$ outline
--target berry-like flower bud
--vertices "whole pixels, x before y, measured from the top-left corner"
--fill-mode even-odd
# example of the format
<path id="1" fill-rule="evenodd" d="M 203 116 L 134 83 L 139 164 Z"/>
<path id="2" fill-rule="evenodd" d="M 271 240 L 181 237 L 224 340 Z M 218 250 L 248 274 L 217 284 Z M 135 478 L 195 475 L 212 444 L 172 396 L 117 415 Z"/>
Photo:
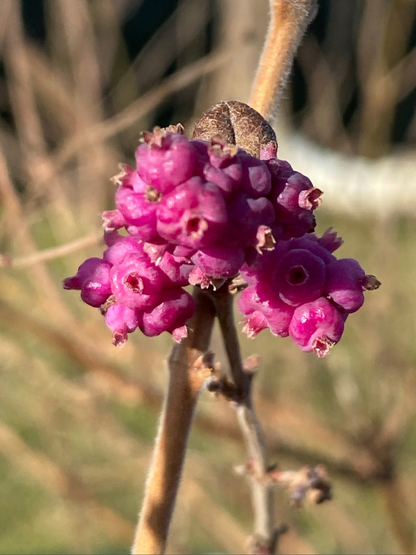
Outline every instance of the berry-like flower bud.
<path id="1" fill-rule="evenodd" d="M 305 249 L 293 249 L 283 256 L 276 268 L 271 281 L 271 287 L 277 291 L 281 299 L 288 304 L 295 306 L 317 299 L 322 293 L 324 289 L 326 280 L 326 274 L 325 263 L 321 259 Z"/>
<path id="2" fill-rule="evenodd" d="M 192 296 L 181 288 L 172 288 L 165 291 L 162 296 L 158 305 L 154 308 L 143 313 L 140 329 L 146 335 L 151 337 L 159 335 L 165 331 L 170 332 L 179 341 L 187 331 L 183 329 L 188 319 L 194 314 L 195 306 Z"/>
<path id="3" fill-rule="evenodd" d="M 225 198 L 227 198 L 232 194 L 240 189 L 243 176 L 243 169 L 241 164 L 237 155 L 238 150 L 236 146 L 228 145 L 222 140 L 218 138 L 214 138 L 209 145 L 204 147 L 207 149 L 208 159 L 204 159 L 202 174 L 207 181 L 214 183 L 220 188 Z M 191 143 L 200 145 L 205 143 L 197 140 Z"/>
<path id="4" fill-rule="evenodd" d="M 214 243 L 223 233 L 227 220 L 227 213 L 224 199 L 218 187 L 211 183 L 204 184 L 200 177 L 194 177 L 177 187 L 173 191 L 162 198 L 158 211 L 158 221 L 157 228 L 160 236 L 172 243 L 195 249 L 206 247 Z"/>
<path id="5" fill-rule="evenodd" d="M 173 190 L 177 186 L 185 182 L 193 176 L 197 158 L 196 151 L 192 143 L 185 136 L 175 133 L 164 133 L 160 128 L 156 128 L 153 134 L 149 133 L 144 135 L 145 143 L 139 146 L 136 152 L 137 172 L 146 184 L 151 185 L 161 193 L 167 193 Z"/>
<path id="6" fill-rule="evenodd" d="M 221 242 L 226 246 L 235 248 L 240 247 L 244 247 L 257 246 L 257 233 L 260 226 L 268 226 L 273 223 L 275 216 L 274 210 L 270 201 L 266 197 L 252 198 L 245 192 L 240 192 L 233 196 L 228 203 L 228 222 Z"/>
<path id="7" fill-rule="evenodd" d="M 265 162 L 251 156 L 247 153 L 240 150 L 237 156 L 242 166 L 243 170 L 242 184 L 244 189 L 250 196 L 255 197 L 265 196 L 269 194 L 271 190 L 271 176 L 269 171 Z"/>
<path id="8" fill-rule="evenodd" d="M 165 252 L 159 262 L 157 267 L 165 274 L 165 282 L 167 287 L 180 286 L 185 286 L 189 284 L 189 276 L 194 266 L 193 265 L 188 258 L 175 256 L 168 252 Z"/>
<path id="9" fill-rule="evenodd" d="M 89 258 L 79 267 L 76 275 L 65 279 L 63 283 L 64 289 L 70 289 L 81 290 L 81 297 L 84 302 L 94 307 L 100 307 L 107 299 L 111 294 L 111 285 L 110 276 L 111 264 L 99 258 Z"/>
<path id="10" fill-rule="evenodd" d="M 286 304 L 277 298 L 269 299 L 262 299 L 258 292 L 258 287 L 254 286 L 248 286 L 241 294 L 238 300 L 238 308 L 245 316 L 245 324 L 243 330 L 249 337 L 253 337 L 268 326 L 272 334 L 285 337 L 289 334 L 289 327 L 293 314 L 294 308 Z M 261 319 L 260 314 L 263 316 Z"/>
<path id="11" fill-rule="evenodd" d="M 308 178 L 300 173 L 289 170 L 284 167 L 274 176 L 272 190 L 269 197 L 273 204 L 276 211 L 276 219 L 282 226 L 282 239 L 289 239 L 293 237 L 299 237 L 314 230 L 315 224 L 315 219 L 312 211 L 319 206 L 322 192 L 314 187 Z M 275 165 L 274 169 L 275 173 L 278 168 Z"/>
<path id="12" fill-rule="evenodd" d="M 203 249 L 199 249 L 191 258 L 192 262 L 202 270 L 203 274 L 215 279 L 228 279 L 234 277 L 239 271 L 245 259 L 245 250 L 242 248 L 229 248 L 217 244 Z"/>
<path id="13" fill-rule="evenodd" d="M 136 310 L 131 309 L 121 304 L 113 304 L 108 307 L 105 313 L 105 320 L 107 325 L 113 333 L 113 344 L 116 346 L 122 346 L 127 340 L 127 334 L 135 331 L 139 324 L 141 318 L 140 313 Z"/>
<path id="14" fill-rule="evenodd" d="M 328 353 L 330 348 L 340 340 L 344 329 L 344 319 L 336 307 L 325 298 L 321 297 L 315 301 L 302 305 L 295 310 L 293 316 L 289 329 L 290 336 L 301 349 L 308 352 L 313 351 L 320 357 L 324 356 Z"/>
<path id="15" fill-rule="evenodd" d="M 143 250 L 143 244 L 131 237 L 124 237 L 119 235 L 117 240 L 105 251 L 104 250 L 103 258 L 112 265 L 116 265 L 121 263 L 126 256 L 130 254 L 134 254 L 138 257 L 145 257 L 146 255 Z"/>
<path id="16" fill-rule="evenodd" d="M 336 304 L 343 308 L 346 312 L 351 313 L 355 312 L 363 305 L 364 301 L 363 287 L 361 282 L 365 277 L 365 273 L 359 264 L 355 259 L 346 258 L 338 260 L 328 265 L 327 269 L 328 275 L 328 279 L 326 287 L 326 292 Z"/>
<path id="17" fill-rule="evenodd" d="M 124 186 L 120 186 L 116 193 L 116 205 L 123 217 L 125 222 L 125 226 L 129 229 L 130 234 L 137 236 L 141 241 L 148 241 L 157 236 L 156 226 L 157 224 L 157 217 L 156 213 L 161 194 L 154 189 L 148 186 L 143 192 L 134 192 L 131 188 Z"/>
<path id="18" fill-rule="evenodd" d="M 153 307 L 158 303 L 165 282 L 162 272 L 146 257 L 139 258 L 134 254 L 128 254 L 120 264 L 113 266 L 110 273 L 112 292 L 117 302 L 130 308 L 142 310 Z"/>

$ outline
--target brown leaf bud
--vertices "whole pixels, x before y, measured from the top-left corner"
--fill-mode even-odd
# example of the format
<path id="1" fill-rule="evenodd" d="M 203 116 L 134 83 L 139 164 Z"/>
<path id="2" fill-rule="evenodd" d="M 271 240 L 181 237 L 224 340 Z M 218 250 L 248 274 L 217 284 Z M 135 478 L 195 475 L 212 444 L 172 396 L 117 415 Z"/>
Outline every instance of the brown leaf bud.
<path id="1" fill-rule="evenodd" d="M 238 101 L 221 102 L 210 108 L 200 119 L 196 124 L 193 137 L 204 140 L 209 140 L 218 135 L 222 137 L 227 143 L 236 145 L 255 157 L 259 157 L 261 148 L 264 148 L 272 142 L 277 146 L 276 136 L 270 124 L 255 110 L 246 104 Z"/>

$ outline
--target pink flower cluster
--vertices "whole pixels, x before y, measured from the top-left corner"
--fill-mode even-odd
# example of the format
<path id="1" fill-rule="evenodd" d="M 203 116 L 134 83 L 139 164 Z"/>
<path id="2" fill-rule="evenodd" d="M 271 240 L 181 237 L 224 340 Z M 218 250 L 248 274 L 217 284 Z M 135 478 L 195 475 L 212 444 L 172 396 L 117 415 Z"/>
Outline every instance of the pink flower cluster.
<path id="1" fill-rule="evenodd" d="M 273 334 L 283 337 L 290 335 L 297 345 L 304 351 L 313 351 L 320 357 L 325 356 L 329 350 L 341 338 L 348 315 L 358 310 L 364 302 L 363 291 L 377 288 L 379 283 L 374 276 L 367 275 L 356 260 L 351 258 L 337 259 L 332 253 L 344 242 L 329 228 L 320 239 L 314 234 L 306 234 L 302 237 L 279 242 L 274 250 L 258 257 L 253 265 L 242 268 L 241 273 L 249 285 L 240 296 L 238 303 L 239 309 L 245 316 L 244 332 L 250 337 L 254 337 L 262 330 L 268 327 Z"/>
<path id="2" fill-rule="evenodd" d="M 215 289 L 241 272 L 250 285 L 243 293 L 239 305 L 246 318 L 245 330 L 251 337 L 267 326 L 274 333 L 282 336 L 290 334 L 303 349 L 325 354 L 327 346 L 339 340 L 347 314 L 359 308 L 366 275 L 355 261 L 337 261 L 331 253 L 340 243 L 331 232 L 319 240 L 311 234 L 315 226 L 314 209 L 319 205 L 321 191 L 313 187 L 308 178 L 293 170 L 289 163 L 276 159 L 276 143 L 268 143 L 258 159 L 216 137 L 209 142 L 185 137 L 181 126 L 165 130 L 156 127 L 153 133 L 144 132 L 144 141 L 136 151 L 136 169 L 124 165 L 114 180 L 118 186 L 115 197 L 116 210 L 103 213 L 107 249 L 102 258 L 87 259 L 80 267 L 76 275 L 63 281 L 65 289 L 80 289 L 82 299 L 89 305 L 100 308 L 113 335 L 113 343 L 120 346 L 137 327 L 148 337 L 167 331 L 178 341 L 187 334 L 186 322 L 194 312 L 193 298 L 182 288 L 188 284 Z M 347 293 L 342 293 L 345 275 L 354 284 Z M 122 228 L 128 236 L 119 234 Z"/>

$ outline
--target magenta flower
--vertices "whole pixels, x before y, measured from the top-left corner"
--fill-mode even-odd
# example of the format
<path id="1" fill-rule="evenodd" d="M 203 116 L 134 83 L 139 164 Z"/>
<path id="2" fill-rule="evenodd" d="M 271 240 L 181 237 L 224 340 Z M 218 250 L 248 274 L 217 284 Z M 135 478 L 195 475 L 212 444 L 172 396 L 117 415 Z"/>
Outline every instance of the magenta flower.
<path id="1" fill-rule="evenodd" d="M 145 143 L 139 146 L 136 152 L 136 160 L 138 173 L 145 183 L 152 186 L 161 193 L 167 193 L 171 191 L 176 187 L 189 179 L 194 175 L 194 171 L 197 160 L 197 154 L 192 142 L 182 135 L 178 133 L 166 133 L 159 128 L 155 128 L 154 133 L 145 133 L 144 136 Z"/>
<path id="2" fill-rule="evenodd" d="M 325 298 L 321 297 L 313 302 L 302 304 L 294 312 L 289 329 L 290 336 L 301 349 L 308 352 L 313 351 L 320 357 L 324 356 L 329 353 L 330 348 L 340 340 L 344 329 L 344 318 L 334 305 Z"/>
<path id="3" fill-rule="evenodd" d="M 105 320 L 107 325 L 113 333 L 113 344 L 116 346 L 122 346 L 127 340 L 127 334 L 134 332 L 139 325 L 141 318 L 141 314 L 136 310 L 129 308 L 122 304 L 112 304 L 105 312 Z"/>
<path id="4" fill-rule="evenodd" d="M 170 332 L 176 340 L 180 341 L 187 333 L 185 324 L 194 313 L 195 308 L 193 299 L 187 292 L 180 288 L 172 288 L 165 291 L 162 296 L 158 305 L 151 310 L 143 312 L 140 328 L 144 334 L 151 337 L 159 335 L 165 331 Z"/>
<path id="5" fill-rule="evenodd" d="M 277 291 L 281 300 L 290 305 L 295 306 L 317 299 L 322 293 L 324 289 L 326 281 L 326 268 L 323 260 L 306 249 L 292 249 L 285 255 L 280 260 L 272 276 L 270 286 Z"/>
<path id="6" fill-rule="evenodd" d="M 111 264 L 99 258 L 89 258 L 79 267 L 76 275 L 65 279 L 63 283 L 64 289 L 73 289 L 81 291 L 81 297 L 84 302 L 94 307 L 100 307 L 108 298 L 111 294 L 111 285 L 110 276 Z"/>
<path id="7" fill-rule="evenodd" d="M 374 276 L 367 276 L 356 260 L 352 259 L 337 260 L 332 253 L 343 243 L 333 231 L 329 230 L 320 238 L 311 234 L 285 241 L 279 241 L 273 251 L 265 253 L 256 259 L 253 265 L 244 265 L 240 272 L 249 285 L 242 293 L 237 305 L 245 318 L 244 330 L 250 338 L 268 327 L 273 334 L 281 336 L 290 335 L 303 351 L 314 351 L 321 357 L 329 352 L 330 347 L 338 342 L 343 332 L 345 321 L 349 313 L 357 311 L 364 302 L 363 291 L 377 288 L 379 283 Z"/>
<path id="8" fill-rule="evenodd" d="M 162 198 L 158 211 L 158 219 L 157 228 L 161 237 L 174 244 L 197 249 L 211 245 L 223 234 L 227 220 L 227 215 L 225 201 L 218 187 L 211 183 L 205 183 L 198 177 L 193 177 Z"/>
<path id="9" fill-rule="evenodd" d="M 143 257 L 139 258 L 134 254 L 129 254 L 124 257 L 122 262 L 112 267 L 110 274 L 111 280 L 111 289 L 115 299 L 118 304 L 122 304 L 129 308 L 142 310 L 156 306 L 162 293 L 164 285 L 164 278 L 162 272 L 147 258 Z"/>

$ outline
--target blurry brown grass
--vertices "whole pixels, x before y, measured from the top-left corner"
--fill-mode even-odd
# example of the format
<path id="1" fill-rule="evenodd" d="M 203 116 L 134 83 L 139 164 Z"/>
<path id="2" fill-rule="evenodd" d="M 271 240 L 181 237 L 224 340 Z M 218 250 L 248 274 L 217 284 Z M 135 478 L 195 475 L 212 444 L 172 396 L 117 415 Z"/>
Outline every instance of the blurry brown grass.
<path id="1" fill-rule="evenodd" d="M 215 50 L 206 56 L 201 37 L 209 19 L 210 2 L 180 2 L 180 7 L 130 65 L 121 33 L 122 1 L 46 0 L 47 44 L 42 48 L 28 39 L 23 28 L 19 1 L 1 0 L 0 53 L 4 70 L 0 78 L 0 104 L 5 117 L 0 122 L 0 351 L 0 553 L 105 553 L 128 552 L 165 385 L 164 359 L 170 347 L 169 337 L 148 340 L 135 333 L 122 351 L 114 348 L 99 312 L 83 305 L 76 294 L 61 291 L 61 282 L 88 256 L 99 256 L 99 212 L 112 206 L 110 176 L 117 172 L 117 162 L 130 160 L 142 129 L 152 124 L 154 112 L 168 99 L 176 98 L 175 112 L 181 112 L 181 93 L 198 84 L 195 106 L 202 110 L 220 99 L 217 91 L 238 88 L 244 101 L 262 32 L 252 35 L 265 19 L 265 10 L 243 1 L 231 34 L 217 33 Z M 416 359 L 415 337 L 416 221 L 398 214 L 388 219 L 352 219 L 325 207 L 318 216 L 320 231 L 333 224 L 346 240 L 341 256 L 354 256 L 383 282 L 381 290 L 368 296 L 364 309 L 349 318 L 344 339 L 324 361 L 301 353 L 289 342 L 265 334 L 253 341 L 242 340 L 245 354 L 261 353 L 263 366 L 256 383 L 260 419 L 264 424 L 271 454 L 284 469 L 323 462 L 334 480 L 335 500 L 321 507 L 291 508 L 284 492 L 278 494 L 278 516 L 290 525 L 290 532 L 281 539 L 280 551 L 286 553 L 414 553 L 416 549 L 415 411 Z M 204 394 L 197 416 L 171 539 L 172 553 L 241 552 L 251 529 L 249 490 L 233 472 L 233 465 L 243 462 L 244 450 L 232 407 Z M 373 122 L 394 110 L 398 93 L 390 88 L 375 106 L 369 89 L 361 120 Z M 324 107 L 318 93 L 310 101 L 305 125 L 318 130 Z M 233 0 L 217 4 L 218 17 L 225 29 L 230 23 Z M 332 110 L 333 134 L 344 133 L 333 103 L 339 99 L 335 86 L 328 110 Z M 321 72 L 330 70 L 323 62 L 306 73 L 312 92 Z M 372 130 L 363 122 L 362 144 L 370 149 Z M 163 77 L 171 60 L 179 60 L 176 73 Z M 400 36 L 397 32 L 397 56 L 391 63 L 401 63 Z M 214 344 L 219 360 L 225 362 L 218 338 Z M 229 80 L 230 72 L 238 71 L 241 81 Z M 380 81 L 383 64 L 373 70 Z M 304 50 L 301 64 L 310 64 Z M 329 131 L 321 125 L 321 139 Z"/>

